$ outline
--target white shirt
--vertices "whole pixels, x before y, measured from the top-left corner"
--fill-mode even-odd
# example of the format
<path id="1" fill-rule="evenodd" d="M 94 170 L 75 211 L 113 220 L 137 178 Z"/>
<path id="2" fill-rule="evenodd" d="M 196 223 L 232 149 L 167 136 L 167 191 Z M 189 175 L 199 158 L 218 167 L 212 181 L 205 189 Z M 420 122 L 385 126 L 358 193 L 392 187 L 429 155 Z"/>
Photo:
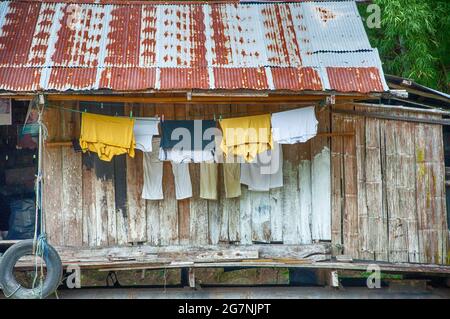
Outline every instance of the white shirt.
<path id="1" fill-rule="evenodd" d="M 314 106 L 313 106 L 285 111 L 272 114 L 271 120 L 273 141 L 282 144 L 292 144 L 305 142 L 316 135 L 318 123 L 315 114 Z"/>
<path id="2" fill-rule="evenodd" d="M 159 120 L 154 118 L 136 118 L 134 126 L 134 133 L 136 144 L 135 148 L 143 151 L 144 152 L 152 152 L 152 140 L 153 136 L 159 134 L 158 127 Z"/>

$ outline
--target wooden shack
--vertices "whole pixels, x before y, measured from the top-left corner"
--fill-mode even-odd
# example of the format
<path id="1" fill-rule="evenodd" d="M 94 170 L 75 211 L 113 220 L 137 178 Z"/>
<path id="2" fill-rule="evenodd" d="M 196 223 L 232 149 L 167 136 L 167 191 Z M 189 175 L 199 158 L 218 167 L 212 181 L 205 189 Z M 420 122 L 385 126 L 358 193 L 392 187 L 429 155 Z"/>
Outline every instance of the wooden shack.
<path id="1" fill-rule="evenodd" d="M 442 127 L 449 124 L 446 111 L 379 104 L 380 100 L 390 96 L 377 51 L 369 43 L 354 2 L 260 3 L 212 3 L 176 5 L 150 4 L 140 1 L 131 5 L 94 3 L 72 4 L 61 2 L 11 1 L 0 4 L 0 87 L 3 97 L 12 99 L 13 107 L 40 94 L 45 100 L 44 122 L 47 132 L 43 153 L 43 209 L 48 240 L 58 250 L 65 265 L 76 264 L 83 267 L 117 269 L 130 268 L 256 266 L 366 269 L 368 264 L 378 261 L 383 269 L 449 273 L 449 234 L 445 196 L 445 171 Z M 134 158 L 125 155 L 117 156 L 110 162 L 100 161 L 96 154 L 75 152 L 71 141 L 80 135 L 80 111 L 117 116 L 163 116 L 167 119 L 212 119 L 271 113 L 314 105 L 319 124 L 317 136 L 304 143 L 283 146 L 283 187 L 265 192 L 253 192 L 243 186 L 240 198 L 228 199 L 224 197 L 223 176 L 219 174 L 219 200 L 207 200 L 199 198 L 199 164 L 189 164 L 194 197 L 176 201 L 170 161 L 164 163 L 164 200 L 150 201 L 141 198 L 143 181 L 142 152 L 137 151 Z M 75 27 L 67 24 L 73 5 L 80 14 Z M 336 256 L 351 258 L 353 263 L 336 261 Z M 338 42 L 333 41 L 337 34 L 343 39 Z"/>

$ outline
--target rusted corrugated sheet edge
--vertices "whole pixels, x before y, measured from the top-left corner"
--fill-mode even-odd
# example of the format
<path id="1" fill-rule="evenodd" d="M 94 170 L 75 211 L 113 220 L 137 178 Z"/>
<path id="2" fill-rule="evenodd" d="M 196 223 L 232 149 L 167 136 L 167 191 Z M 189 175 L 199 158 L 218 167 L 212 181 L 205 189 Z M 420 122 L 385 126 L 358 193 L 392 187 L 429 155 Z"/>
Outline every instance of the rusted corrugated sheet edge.
<path id="1" fill-rule="evenodd" d="M 384 92 L 388 92 L 389 91 L 389 87 L 385 78 L 383 69 L 381 59 L 379 55 L 379 52 L 377 48 L 374 48 L 374 55 L 375 53 L 377 57 L 376 62 L 376 64 L 375 64 L 378 69 L 379 73 L 380 71 L 380 76 L 381 82 L 383 89 Z"/>
<path id="2" fill-rule="evenodd" d="M 95 68 L 37 68 L 15 67 L 0 67 L 0 90 L 13 91 L 19 92 L 24 91 L 49 90 L 63 91 L 72 90 L 90 90 L 105 89 L 129 91 L 152 89 L 162 90 L 181 89 L 230 89 L 312 91 L 363 92 L 361 93 L 380 92 L 384 91 L 379 70 L 375 68 L 344 68 L 340 67 L 318 68 L 269 68 L 155 68 L 117 67 Z"/>

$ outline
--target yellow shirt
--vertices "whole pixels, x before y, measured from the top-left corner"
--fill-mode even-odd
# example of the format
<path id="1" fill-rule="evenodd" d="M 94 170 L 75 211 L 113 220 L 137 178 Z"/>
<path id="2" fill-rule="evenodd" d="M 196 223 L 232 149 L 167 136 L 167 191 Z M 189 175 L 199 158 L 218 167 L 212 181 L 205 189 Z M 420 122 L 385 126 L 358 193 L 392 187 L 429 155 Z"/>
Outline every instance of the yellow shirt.
<path id="1" fill-rule="evenodd" d="M 123 117 L 117 117 L 94 114 L 86 113 L 82 113 L 81 135 L 79 141 L 83 152 L 89 151 L 96 152 L 101 160 L 110 161 L 114 156 L 127 153 L 132 157 L 134 157 L 135 140 L 133 131 L 134 123 L 134 119 Z"/>
<path id="2" fill-rule="evenodd" d="M 223 131 L 223 135 L 220 147 L 223 152 L 227 157 L 229 155 L 242 156 L 246 162 L 252 162 L 256 155 L 272 148 L 271 119 L 270 113 L 265 115 L 261 115 L 226 119 L 220 120 L 220 125 Z"/>

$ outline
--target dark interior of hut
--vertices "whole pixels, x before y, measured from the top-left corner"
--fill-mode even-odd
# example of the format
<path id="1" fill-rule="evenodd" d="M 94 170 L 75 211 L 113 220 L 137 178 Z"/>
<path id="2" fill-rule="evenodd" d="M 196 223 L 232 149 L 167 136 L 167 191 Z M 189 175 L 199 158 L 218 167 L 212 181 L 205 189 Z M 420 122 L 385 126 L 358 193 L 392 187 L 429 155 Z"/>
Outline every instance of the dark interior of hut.
<path id="1" fill-rule="evenodd" d="M 1 100 L 11 104 L 2 106 L 3 110 L 2 114 L 8 114 L 8 118 L 3 120 L 0 127 L 0 240 L 15 240 L 32 238 L 34 233 L 35 217 L 35 198 L 34 191 L 35 177 L 37 168 L 38 150 L 38 135 L 37 114 L 32 111 L 28 112 L 29 101 Z"/>

